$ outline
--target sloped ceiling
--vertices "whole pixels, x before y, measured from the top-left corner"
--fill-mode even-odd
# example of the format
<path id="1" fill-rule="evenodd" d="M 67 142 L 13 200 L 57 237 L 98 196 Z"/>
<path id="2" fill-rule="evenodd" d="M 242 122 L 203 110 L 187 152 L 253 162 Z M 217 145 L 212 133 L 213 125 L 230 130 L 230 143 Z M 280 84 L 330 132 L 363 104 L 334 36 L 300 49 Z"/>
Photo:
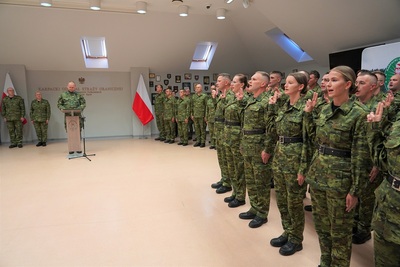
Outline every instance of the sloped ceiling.
<path id="1" fill-rule="evenodd" d="M 396 0 L 376 1 L 372 0 L 337 0 L 333 1 L 321 0 L 252 0 L 249 8 L 243 8 L 241 0 L 236 0 L 231 4 L 226 4 L 224 0 L 184 0 L 184 4 L 189 5 L 189 16 L 185 18 L 179 17 L 177 13 L 178 5 L 173 4 L 168 0 L 147 0 L 149 12 L 145 15 L 135 14 L 135 1 L 125 0 L 102 0 L 103 11 L 88 11 L 88 0 L 53 1 L 53 7 L 49 8 L 38 7 L 38 0 L 26 0 L 14 1 L 0 0 L 0 64 L 23 64 L 30 70 L 86 70 L 83 60 L 79 41 L 81 36 L 105 36 L 109 58 L 110 71 L 128 71 L 130 67 L 147 67 L 158 72 L 184 72 L 189 70 L 190 62 L 196 43 L 206 41 L 218 41 L 218 48 L 209 72 L 249 73 L 261 69 L 266 70 L 300 68 L 302 64 L 297 63 L 266 36 L 265 32 L 275 27 L 279 28 L 298 43 L 315 60 L 311 63 L 328 68 L 328 53 L 381 43 L 400 38 L 400 1 Z M 215 14 L 217 8 L 227 8 L 227 20 L 217 20 Z M 207 4 L 211 4 L 210 9 L 205 8 Z"/>

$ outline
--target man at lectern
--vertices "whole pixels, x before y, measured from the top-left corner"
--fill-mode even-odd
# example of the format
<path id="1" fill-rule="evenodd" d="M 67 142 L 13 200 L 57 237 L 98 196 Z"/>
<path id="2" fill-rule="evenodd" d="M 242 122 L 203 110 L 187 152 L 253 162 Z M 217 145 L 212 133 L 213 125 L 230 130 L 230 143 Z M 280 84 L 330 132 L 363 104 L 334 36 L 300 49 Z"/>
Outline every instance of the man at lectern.
<path id="1" fill-rule="evenodd" d="M 66 130 L 68 134 L 68 142 L 69 154 L 73 154 L 74 152 L 81 153 L 80 136 L 84 121 L 81 113 L 86 106 L 86 102 L 83 96 L 77 92 L 75 92 L 76 86 L 75 82 L 70 81 L 67 87 L 68 90 L 60 95 L 57 106 L 61 111 L 65 113 L 65 117 L 64 121 Z M 77 110 L 80 112 L 73 112 Z M 78 123 L 79 125 L 79 132 L 78 129 Z"/>
<path id="2" fill-rule="evenodd" d="M 67 86 L 68 90 L 60 95 L 57 106 L 61 111 L 64 110 L 79 110 L 82 112 L 86 106 L 86 102 L 83 96 L 77 92 L 75 92 L 76 86 L 76 84 L 72 81 L 70 81 Z M 82 130 L 83 124 L 83 119 L 81 115 L 79 115 L 80 117 L 80 127 Z M 71 114 L 65 112 L 65 116 L 71 116 Z M 66 123 L 65 119 L 64 121 L 65 125 L 65 129 L 67 130 Z"/>

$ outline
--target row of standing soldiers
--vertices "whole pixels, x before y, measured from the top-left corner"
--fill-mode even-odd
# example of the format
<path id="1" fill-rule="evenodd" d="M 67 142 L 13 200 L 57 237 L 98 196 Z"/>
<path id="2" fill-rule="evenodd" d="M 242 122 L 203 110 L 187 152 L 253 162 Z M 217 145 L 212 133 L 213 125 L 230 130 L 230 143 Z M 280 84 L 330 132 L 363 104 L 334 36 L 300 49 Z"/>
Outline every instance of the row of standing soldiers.
<path id="1" fill-rule="evenodd" d="M 207 125 L 210 132 L 210 149 L 215 148 L 214 127 L 214 118 L 216 98 L 215 89 L 212 88 L 211 97 L 202 92 L 202 84 L 195 84 L 195 93 L 191 95 L 189 89 L 183 89 L 179 90 L 179 96 L 177 99 L 169 86 L 164 92 L 161 84 L 156 86 L 157 95 L 155 98 L 155 105 L 156 122 L 160 133 L 157 139 L 171 144 L 175 142 L 176 130 L 175 132 L 176 124 L 178 129 L 178 135 L 180 139 L 178 145 L 188 146 L 188 140 L 192 138 L 194 124 L 194 132 L 196 136 L 193 140 L 195 140 L 194 146 L 203 148 L 206 144 L 206 131 Z"/>
<path id="2" fill-rule="evenodd" d="M 338 66 L 326 74 L 327 85 L 321 90 L 307 90 L 307 76 L 300 73 L 292 73 L 287 77 L 284 89 L 268 90 L 269 74 L 260 70 L 252 76 L 247 87 L 244 75 L 238 74 L 231 80 L 229 74 L 220 74 L 216 84 L 219 96 L 213 99 L 215 105 L 214 128 L 218 159 L 221 170 L 221 180 L 211 186 L 219 193 L 234 192 L 223 200 L 232 208 L 244 205 L 246 189 L 250 200 L 250 209 L 239 214 L 240 219 L 251 220 L 248 227 L 257 228 L 267 222 L 272 176 L 274 177 L 278 208 L 281 215 L 283 233 L 270 241 L 272 246 L 278 247 L 281 255 L 291 255 L 302 249 L 304 225 L 303 199 L 309 183 L 313 207 L 313 216 L 321 251 L 320 266 L 350 266 L 351 243 L 360 244 L 368 240 L 372 229 L 374 233 L 375 266 L 400 266 L 398 252 L 400 248 L 400 222 L 398 215 L 400 203 L 400 136 L 400 116 L 398 111 L 400 106 L 400 74 L 394 74 L 388 87 L 393 93 L 387 95 L 371 93 L 376 89 L 377 75 L 367 72 L 360 72 L 358 78 L 348 66 Z M 374 213 L 372 227 L 371 222 L 373 209 Z"/>

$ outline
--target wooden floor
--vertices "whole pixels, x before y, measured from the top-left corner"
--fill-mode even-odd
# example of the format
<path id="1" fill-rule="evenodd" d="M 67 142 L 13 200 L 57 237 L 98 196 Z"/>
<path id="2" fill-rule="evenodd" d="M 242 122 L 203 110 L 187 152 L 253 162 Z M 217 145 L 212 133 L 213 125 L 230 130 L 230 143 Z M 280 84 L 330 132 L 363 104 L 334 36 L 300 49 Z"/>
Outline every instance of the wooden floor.
<path id="1" fill-rule="evenodd" d="M 230 194 L 217 195 L 209 185 L 219 179 L 220 175 L 215 149 L 186 147 L 158 142 L 151 139 L 115 139 L 111 140 L 87 140 L 87 154 L 95 153 L 90 162 L 85 158 L 69 159 L 66 141 L 49 142 L 47 147 L 37 147 L 33 144 L 27 144 L 22 148 L 9 149 L 7 144 L 0 145 L 0 266 L 182 266 L 216 266 L 221 267 L 246 266 L 276 266 L 316 267 L 319 263 L 320 252 L 311 214 L 306 211 L 306 221 L 304 249 L 292 256 L 282 257 L 276 248 L 270 246 L 269 239 L 280 236 L 282 229 L 273 191 L 272 189 L 269 222 L 258 229 L 248 228 L 248 221 L 240 220 L 238 214 L 249 209 L 249 204 L 235 209 L 228 208 L 222 199 Z M 373 243 L 371 239 L 364 245 L 354 245 L 351 266 L 358 267 L 373 267 Z M 308 197 L 304 203 L 310 203 Z"/>

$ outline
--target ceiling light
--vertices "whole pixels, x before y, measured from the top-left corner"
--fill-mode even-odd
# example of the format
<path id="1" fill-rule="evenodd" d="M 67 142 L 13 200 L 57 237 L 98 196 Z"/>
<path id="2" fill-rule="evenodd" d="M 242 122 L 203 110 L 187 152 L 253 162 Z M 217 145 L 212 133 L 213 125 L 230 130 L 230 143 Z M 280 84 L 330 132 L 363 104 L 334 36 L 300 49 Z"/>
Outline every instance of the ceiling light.
<path id="1" fill-rule="evenodd" d="M 45 7 L 49 7 L 52 6 L 52 0 L 41 0 L 40 3 L 41 5 Z"/>
<path id="2" fill-rule="evenodd" d="M 216 12 L 217 16 L 217 19 L 221 20 L 226 18 L 225 17 L 226 10 L 222 8 L 218 8 L 220 9 L 217 9 L 217 14 Z"/>
<path id="3" fill-rule="evenodd" d="M 100 0 L 90 0 L 90 9 L 95 10 L 96 10 L 96 11 L 101 9 L 101 5 Z"/>
<path id="4" fill-rule="evenodd" d="M 226 3 L 229 4 L 233 2 L 233 0 L 225 0 Z"/>
<path id="5" fill-rule="evenodd" d="M 173 5 L 174 4 L 178 4 L 183 3 L 183 0 L 172 0 Z"/>
<path id="6" fill-rule="evenodd" d="M 142 1 L 138 1 L 140 2 L 136 2 L 137 12 L 138 13 L 143 14 L 147 13 L 147 3 Z"/>
<path id="7" fill-rule="evenodd" d="M 188 6 L 184 5 L 180 5 L 178 11 L 179 9 L 179 16 L 184 17 L 188 16 Z"/>

